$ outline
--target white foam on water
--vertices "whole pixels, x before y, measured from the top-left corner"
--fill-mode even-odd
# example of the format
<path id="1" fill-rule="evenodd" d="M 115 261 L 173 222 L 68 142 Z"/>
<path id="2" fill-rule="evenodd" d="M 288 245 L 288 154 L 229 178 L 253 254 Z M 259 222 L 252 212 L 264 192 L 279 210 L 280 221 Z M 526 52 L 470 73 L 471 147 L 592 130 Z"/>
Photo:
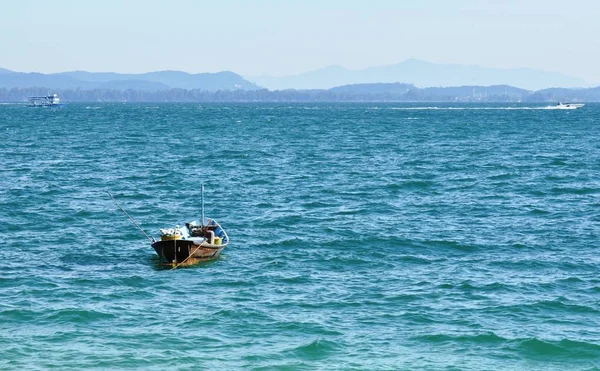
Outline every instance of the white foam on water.
<path id="1" fill-rule="evenodd" d="M 577 108 L 566 108 L 554 106 L 534 107 L 441 107 L 433 106 L 429 107 L 392 107 L 388 109 L 393 110 L 548 110 L 548 109 L 552 110 L 556 109 L 561 110 L 571 110 Z"/>

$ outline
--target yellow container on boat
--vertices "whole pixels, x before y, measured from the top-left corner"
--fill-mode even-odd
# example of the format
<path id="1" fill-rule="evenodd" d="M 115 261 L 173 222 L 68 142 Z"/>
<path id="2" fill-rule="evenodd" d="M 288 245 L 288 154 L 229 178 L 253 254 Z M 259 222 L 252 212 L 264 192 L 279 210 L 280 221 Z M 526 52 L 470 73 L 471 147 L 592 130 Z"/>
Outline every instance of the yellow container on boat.
<path id="1" fill-rule="evenodd" d="M 176 240 L 180 240 L 181 239 L 181 235 L 162 235 L 161 238 L 162 241 Z"/>
<path id="2" fill-rule="evenodd" d="M 222 238 L 220 237 L 215 236 L 214 239 L 214 245 L 221 245 L 222 243 Z"/>

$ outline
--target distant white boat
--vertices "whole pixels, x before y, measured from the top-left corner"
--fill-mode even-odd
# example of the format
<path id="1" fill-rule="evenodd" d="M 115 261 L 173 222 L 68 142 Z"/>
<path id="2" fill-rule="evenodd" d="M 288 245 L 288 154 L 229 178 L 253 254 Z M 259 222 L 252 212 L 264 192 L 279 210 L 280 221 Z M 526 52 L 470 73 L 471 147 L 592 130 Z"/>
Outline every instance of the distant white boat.
<path id="1" fill-rule="evenodd" d="M 62 107 L 67 104 L 61 102 L 56 93 L 51 95 L 49 94 L 46 96 L 39 96 L 29 97 L 28 102 L 28 106 L 33 107 Z"/>
<path id="2" fill-rule="evenodd" d="M 557 106 L 555 107 L 558 109 L 577 109 L 583 107 L 585 104 L 564 103 L 559 102 Z"/>

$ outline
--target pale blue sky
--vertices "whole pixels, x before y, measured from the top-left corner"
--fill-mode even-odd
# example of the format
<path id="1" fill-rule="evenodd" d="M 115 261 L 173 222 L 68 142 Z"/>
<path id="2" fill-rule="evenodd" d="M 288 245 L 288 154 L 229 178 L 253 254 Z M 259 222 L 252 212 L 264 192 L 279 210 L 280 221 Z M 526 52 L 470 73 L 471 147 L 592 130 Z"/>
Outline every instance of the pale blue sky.
<path id="1" fill-rule="evenodd" d="M 502 68 L 523 67 L 559 72 L 600 83 L 600 1 L 587 0 L 481 0 L 425 0 L 421 1 L 383 0 L 357 1 L 343 0 L 259 0 L 251 1 L 229 0 L 208 1 L 194 0 L 101 0 L 60 0 L 55 2 L 34 0 L 0 0 L 0 67 L 21 71 L 55 72 L 75 70 L 129 72 L 144 72 L 169 69 L 195 73 L 229 70 L 245 75 L 282 75 L 302 72 L 330 65 L 341 65 L 352 69 L 391 64 L 411 57 L 438 63 L 460 63 Z"/>

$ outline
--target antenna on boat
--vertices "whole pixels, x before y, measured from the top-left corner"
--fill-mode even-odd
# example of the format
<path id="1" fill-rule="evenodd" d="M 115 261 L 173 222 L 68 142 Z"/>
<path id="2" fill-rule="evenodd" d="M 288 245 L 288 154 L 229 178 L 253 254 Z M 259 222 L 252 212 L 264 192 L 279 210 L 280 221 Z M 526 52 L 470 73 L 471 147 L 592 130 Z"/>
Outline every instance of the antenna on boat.
<path id="1" fill-rule="evenodd" d="M 201 218 L 201 225 L 204 226 L 204 184 L 202 184 L 201 187 L 201 207 L 202 213 Z"/>
<path id="2" fill-rule="evenodd" d="M 153 238 L 149 237 L 146 233 L 138 224 L 122 207 L 116 200 L 109 191 L 106 191 L 108 194 L 118 207 L 130 220 L 144 235 L 151 243 L 153 243 L 157 241 Z"/>

